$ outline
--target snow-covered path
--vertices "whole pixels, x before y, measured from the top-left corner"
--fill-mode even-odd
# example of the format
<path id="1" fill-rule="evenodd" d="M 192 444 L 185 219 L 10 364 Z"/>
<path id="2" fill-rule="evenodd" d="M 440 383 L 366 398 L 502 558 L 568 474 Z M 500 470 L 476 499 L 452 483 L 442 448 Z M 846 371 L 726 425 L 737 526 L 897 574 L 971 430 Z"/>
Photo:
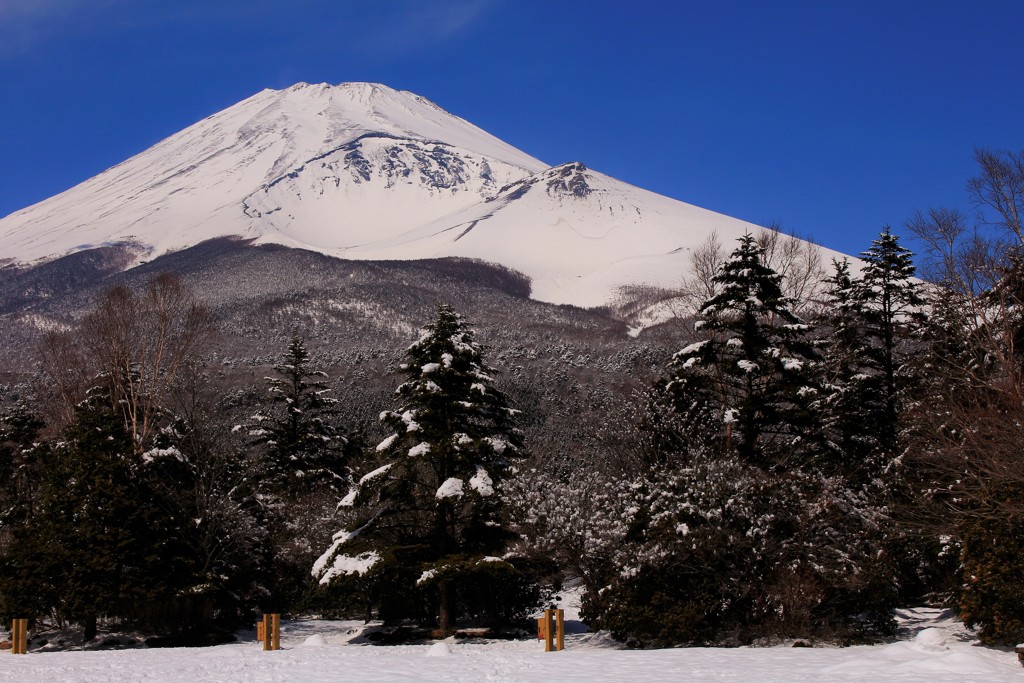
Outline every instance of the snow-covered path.
<path id="1" fill-rule="evenodd" d="M 415 681 L 477 682 L 620 682 L 717 681 L 765 683 L 782 682 L 980 682 L 1024 681 L 1024 672 L 1013 653 L 980 647 L 946 624 L 922 631 L 908 640 L 884 645 L 843 648 L 696 648 L 638 651 L 610 649 L 605 640 L 582 634 L 569 635 L 564 653 L 544 653 L 542 644 L 535 641 L 489 642 L 448 642 L 431 645 L 380 646 L 349 644 L 351 623 L 310 621 L 285 624 L 280 652 L 264 652 L 253 641 L 209 648 L 96 651 L 35 652 L 25 656 L 0 655 L 0 680 L 23 683 L 144 682 L 186 681 L 190 683 L 274 682 L 278 681 L 388 683 Z"/>

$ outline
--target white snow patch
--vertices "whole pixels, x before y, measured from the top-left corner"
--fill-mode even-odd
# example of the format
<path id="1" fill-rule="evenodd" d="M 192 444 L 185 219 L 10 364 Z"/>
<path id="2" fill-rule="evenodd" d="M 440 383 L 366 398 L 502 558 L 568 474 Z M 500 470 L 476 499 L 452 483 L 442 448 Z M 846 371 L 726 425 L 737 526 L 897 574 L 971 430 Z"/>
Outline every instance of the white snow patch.
<path id="1" fill-rule="evenodd" d="M 506 450 L 509 445 L 507 441 L 501 439 L 496 437 L 486 437 L 485 441 L 490 444 L 496 453 L 500 455 Z"/>
<path id="2" fill-rule="evenodd" d="M 393 463 L 389 463 L 378 468 L 362 476 L 359 481 L 359 484 L 362 485 L 371 480 L 387 472 L 393 465 Z"/>
<path id="3" fill-rule="evenodd" d="M 443 482 L 436 492 L 436 498 L 439 500 L 456 497 L 462 497 L 464 494 L 464 483 L 460 478 L 452 477 Z"/>
<path id="4" fill-rule="evenodd" d="M 482 467 L 478 465 L 476 473 L 469 481 L 470 487 L 478 492 L 481 496 L 486 497 L 490 496 L 494 494 L 493 482 L 487 471 Z"/>
<path id="5" fill-rule="evenodd" d="M 422 443 L 416 445 L 409 449 L 408 456 L 412 457 L 416 457 L 420 456 L 425 455 L 431 451 L 431 447 L 429 443 L 425 442 L 420 442 Z"/>
<path id="6" fill-rule="evenodd" d="M 704 346 L 708 344 L 708 340 L 704 340 L 693 343 L 685 347 L 676 354 L 682 356 L 693 354 L 699 352 Z"/>
<path id="7" fill-rule="evenodd" d="M 752 361 L 746 360 L 737 360 L 737 366 L 746 373 L 750 373 L 755 371 L 759 369 L 758 363 Z"/>
<path id="8" fill-rule="evenodd" d="M 313 634 L 305 639 L 302 644 L 303 647 L 323 647 L 327 645 L 327 642 L 325 638 L 322 634 Z"/>
<path id="9" fill-rule="evenodd" d="M 145 452 L 141 456 L 142 461 L 147 464 L 152 463 L 153 461 L 165 458 L 170 458 L 182 462 L 186 461 L 183 455 L 177 448 L 171 447 L 163 449 L 155 448 Z"/>
<path id="10" fill-rule="evenodd" d="M 335 557 L 332 565 L 321 577 L 319 583 L 326 586 L 334 577 L 345 575 L 364 575 L 382 558 L 377 551 L 368 551 L 354 556 L 341 554 Z"/>

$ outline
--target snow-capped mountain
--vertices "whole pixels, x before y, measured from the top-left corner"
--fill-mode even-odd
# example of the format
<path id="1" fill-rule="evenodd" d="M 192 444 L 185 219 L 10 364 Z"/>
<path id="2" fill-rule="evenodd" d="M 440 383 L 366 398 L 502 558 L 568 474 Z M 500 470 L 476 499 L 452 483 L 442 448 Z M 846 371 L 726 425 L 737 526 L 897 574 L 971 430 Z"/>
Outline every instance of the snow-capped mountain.
<path id="1" fill-rule="evenodd" d="M 347 259 L 402 260 L 455 256 L 475 258 L 511 267 L 531 277 L 533 299 L 592 307 L 616 301 L 623 286 L 640 285 L 673 288 L 687 272 L 689 251 L 716 231 L 724 244 L 759 227 L 636 188 L 573 162 L 551 168 L 419 96 L 377 84 L 300 84 L 281 91 L 265 90 L 170 137 L 138 155 L 54 197 L 0 219 L 0 261 L 32 262 L 119 241 L 137 243 L 147 259 L 227 234 L 312 250 Z"/>

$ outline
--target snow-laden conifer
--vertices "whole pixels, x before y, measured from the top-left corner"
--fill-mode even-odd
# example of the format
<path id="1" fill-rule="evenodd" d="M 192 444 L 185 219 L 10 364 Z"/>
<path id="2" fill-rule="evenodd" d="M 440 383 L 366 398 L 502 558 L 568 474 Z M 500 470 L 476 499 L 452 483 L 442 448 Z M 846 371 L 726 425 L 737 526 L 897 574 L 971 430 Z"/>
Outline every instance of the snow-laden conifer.
<path id="1" fill-rule="evenodd" d="M 379 416 L 391 434 L 377 445 L 374 467 L 359 479 L 340 505 L 352 509 L 353 523 L 335 535 L 333 543 L 312 569 L 322 584 L 338 583 L 346 577 L 379 577 L 384 584 L 393 586 L 392 595 L 411 590 L 436 588 L 439 629 L 450 632 L 457 614 L 456 598 L 477 574 L 512 570 L 505 561 L 493 562 L 493 556 L 500 555 L 509 536 L 498 514 L 501 505 L 495 490 L 521 452 L 521 438 L 513 423 L 517 412 L 493 382 L 497 372 L 487 365 L 471 328 L 450 306 L 441 305 L 435 322 L 426 326 L 420 339 L 407 349 L 407 361 L 400 367 L 406 379 L 395 391 L 397 406 Z"/>
<path id="2" fill-rule="evenodd" d="M 307 492 L 310 486 L 325 485 L 336 490 L 345 490 L 349 482 L 346 469 L 345 450 L 348 440 L 335 423 L 338 400 L 328 395 L 331 391 L 326 384 L 327 374 L 312 365 L 303 339 L 293 336 L 280 363 L 274 366 L 275 375 L 265 378 L 271 401 L 267 409 L 256 414 L 249 432 L 256 442 L 265 448 L 264 477 L 274 485 L 296 493 Z"/>
<path id="3" fill-rule="evenodd" d="M 751 463 L 779 464 L 792 460 L 814 425 L 809 409 L 818 392 L 810 369 L 818 357 L 808 340 L 809 326 L 791 311 L 792 302 L 782 293 L 781 276 L 765 264 L 763 250 L 748 233 L 714 279 L 719 291 L 701 307 L 696 327 L 701 340 L 682 348 L 672 359 L 669 376 L 663 386 L 677 412 L 684 416 L 684 420 L 701 433 L 704 446 L 733 451 Z"/>
<path id="4" fill-rule="evenodd" d="M 925 318 L 923 311 L 924 301 L 919 292 L 919 284 L 914 280 L 915 268 L 912 261 L 912 253 L 899 243 L 899 239 L 887 225 L 870 248 L 860 256 L 865 263 L 862 279 L 857 287 L 863 310 L 865 344 L 863 358 L 869 372 L 864 399 L 878 406 L 873 417 L 881 447 L 890 451 L 895 448 L 898 434 L 901 403 L 913 380 L 908 362 L 910 351 L 907 342 L 918 330 Z"/>

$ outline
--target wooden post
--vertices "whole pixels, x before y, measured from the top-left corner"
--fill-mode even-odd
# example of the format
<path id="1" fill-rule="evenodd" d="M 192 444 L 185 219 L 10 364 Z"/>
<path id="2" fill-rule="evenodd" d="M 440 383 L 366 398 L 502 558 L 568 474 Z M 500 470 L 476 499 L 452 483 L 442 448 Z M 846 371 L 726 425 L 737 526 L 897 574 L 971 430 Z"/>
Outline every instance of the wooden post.
<path id="1" fill-rule="evenodd" d="M 280 650 L 280 613 L 275 613 L 271 615 L 271 630 L 272 650 Z"/>
<path id="2" fill-rule="evenodd" d="M 558 651 L 564 650 L 564 609 L 556 609 L 557 641 L 556 645 Z"/>
<path id="3" fill-rule="evenodd" d="M 554 631 L 553 614 L 555 610 L 551 609 L 545 609 L 544 617 L 545 627 L 545 652 L 549 652 L 554 650 Z"/>
<path id="4" fill-rule="evenodd" d="M 546 636 L 545 635 L 546 629 L 545 627 L 546 621 L 544 617 L 540 617 L 536 619 L 537 623 L 538 634 L 537 639 L 540 640 L 544 640 Z"/>
<path id="5" fill-rule="evenodd" d="M 27 654 L 27 619 L 14 619 L 12 622 L 11 634 L 12 646 L 11 648 L 12 654 Z"/>
<path id="6" fill-rule="evenodd" d="M 263 643 L 263 650 L 268 651 L 272 649 L 271 624 L 271 614 L 264 614 L 262 618 L 262 628 L 264 636 Z"/>
<path id="7" fill-rule="evenodd" d="M 257 634 L 256 636 L 257 642 L 263 642 L 265 639 L 265 625 L 262 619 L 257 623 Z"/>

